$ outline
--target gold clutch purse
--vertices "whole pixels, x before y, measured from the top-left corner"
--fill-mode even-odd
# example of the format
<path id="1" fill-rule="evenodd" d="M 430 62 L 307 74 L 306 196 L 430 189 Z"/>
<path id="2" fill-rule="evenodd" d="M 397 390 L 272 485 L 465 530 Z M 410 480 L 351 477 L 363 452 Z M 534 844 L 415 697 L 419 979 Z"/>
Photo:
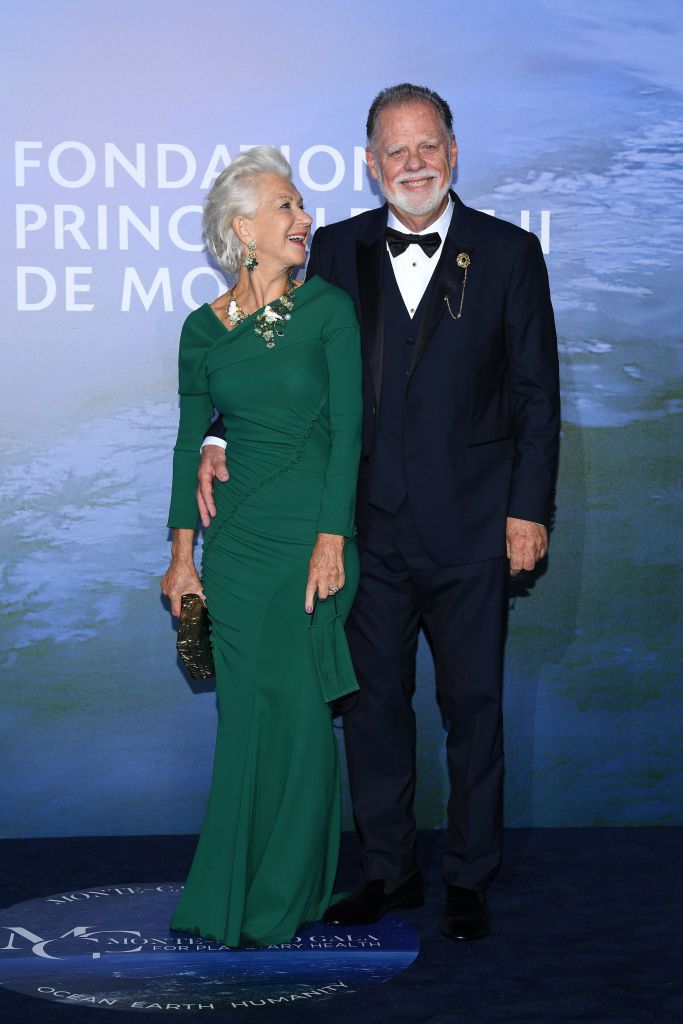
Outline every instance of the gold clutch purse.
<path id="1" fill-rule="evenodd" d="M 210 620 L 205 604 L 198 594 L 184 594 L 181 598 L 181 611 L 176 646 L 180 658 L 193 679 L 206 679 L 215 675 L 214 659 L 210 639 Z"/>

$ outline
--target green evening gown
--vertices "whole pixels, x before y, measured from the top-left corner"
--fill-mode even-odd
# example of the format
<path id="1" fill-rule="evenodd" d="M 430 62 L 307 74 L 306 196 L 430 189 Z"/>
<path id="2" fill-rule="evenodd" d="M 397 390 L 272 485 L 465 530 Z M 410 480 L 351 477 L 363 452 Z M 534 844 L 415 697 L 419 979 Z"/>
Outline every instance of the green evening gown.
<path id="1" fill-rule="evenodd" d="M 301 923 L 318 920 L 330 901 L 337 864 L 340 832 L 339 770 L 329 701 L 357 689 L 343 628 L 358 584 L 358 555 L 353 537 L 355 491 L 360 451 L 361 367 L 359 332 L 353 304 L 346 293 L 315 277 L 296 290 L 293 311 L 273 349 L 255 332 L 253 315 L 229 332 L 208 304 L 188 315 L 179 343 L 180 425 L 175 451 L 169 527 L 194 528 L 197 524 L 195 493 L 200 444 L 216 408 L 224 415 L 230 481 L 215 485 L 217 514 L 205 535 L 201 577 L 211 620 L 217 684 L 218 728 L 211 789 L 196 852 L 181 899 L 172 918 L 172 927 L 234 946 L 275 944 L 293 937 Z M 304 609 L 309 558 L 318 532 L 345 535 L 346 584 L 336 597 L 316 604 L 312 617 Z"/>

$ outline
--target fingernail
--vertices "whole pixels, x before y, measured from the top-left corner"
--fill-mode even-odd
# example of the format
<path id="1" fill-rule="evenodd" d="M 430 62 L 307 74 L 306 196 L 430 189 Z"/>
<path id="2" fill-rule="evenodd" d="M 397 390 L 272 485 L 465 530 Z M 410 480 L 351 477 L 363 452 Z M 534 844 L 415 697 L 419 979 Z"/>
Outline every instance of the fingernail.
<path id="1" fill-rule="evenodd" d="M 312 606 L 308 605 L 306 607 L 306 612 L 310 614 L 313 610 Z"/>

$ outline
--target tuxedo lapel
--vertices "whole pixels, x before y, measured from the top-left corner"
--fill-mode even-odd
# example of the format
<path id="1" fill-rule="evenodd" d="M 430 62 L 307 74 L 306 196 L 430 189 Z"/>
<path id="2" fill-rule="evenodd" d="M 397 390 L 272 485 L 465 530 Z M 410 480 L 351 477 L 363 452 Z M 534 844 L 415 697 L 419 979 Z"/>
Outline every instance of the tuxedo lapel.
<path id="1" fill-rule="evenodd" d="M 363 239 L 358 239 L 356 253 L 363 343 L 366 358 L 370 368 L 374 386 L 376 404 L 379 405 L 381 389 L 383 358 L 383 313 L 384 273 L 386 245 L 384 236 L 387 218 L 387 210 L 386 206 L 377 211 L 377 218 L 373 220 Z"/>
<path id="2" fill-rule="evenodd" d="M 447 311 L 446 296 L 455 313 L 459 304 L 463 280 L 464 270 L 457 265 L 457 255 L 464 251 L 470 252 L 473 247 L 468 209 L 452 191 L 451 196 L 454 203 L 454 210 L 442 251 L 425 296 L 425 307 L 410 369 L 411 374 Z"/>

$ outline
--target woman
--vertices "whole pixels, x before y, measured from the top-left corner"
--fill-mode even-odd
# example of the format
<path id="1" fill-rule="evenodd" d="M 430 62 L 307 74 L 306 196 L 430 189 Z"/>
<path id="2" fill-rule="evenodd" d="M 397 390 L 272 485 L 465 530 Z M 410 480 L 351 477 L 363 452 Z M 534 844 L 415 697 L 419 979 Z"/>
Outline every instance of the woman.
<path id="1" fill-rule="evenodd" d="M 218 177 L 205 202 L 204 229 L 209 249 L 223 269 L 239 276 L 229 292 L 189 314 L 179 340 L 180 424 L 175 453 L 169 526 L 173 528 L 172 562 L 161 584 L 177 616 L 183 592 L 204 595 L 212 624 L 219 722 L 211 790 L 196 854 L 171 926 L 231 945 L 279 943 L 292 937 L 303 922 L 317 920 L 329 904 L 338 860 L 340 801 L 336 745 L 328 702 L 357 688 L 343 629 L 358 582 L 358 556 L 353 538 L 355 489 L 360 450 L 361 372 L 359 333 L 353 305 L 347 294 L 316 277 L 297 288 L 290 270 L 303 265 L 311 224 L 284 157 L 272 147 L 255 147 L 236 158 Z M 216 488 L 217 515 L 205 533 L 201 583 L 193 562 L 194 529 L 197 522 L 195 487 L 200 445 L 216 408 L 223 414 L 229 446 L 230 479 Z"/>

